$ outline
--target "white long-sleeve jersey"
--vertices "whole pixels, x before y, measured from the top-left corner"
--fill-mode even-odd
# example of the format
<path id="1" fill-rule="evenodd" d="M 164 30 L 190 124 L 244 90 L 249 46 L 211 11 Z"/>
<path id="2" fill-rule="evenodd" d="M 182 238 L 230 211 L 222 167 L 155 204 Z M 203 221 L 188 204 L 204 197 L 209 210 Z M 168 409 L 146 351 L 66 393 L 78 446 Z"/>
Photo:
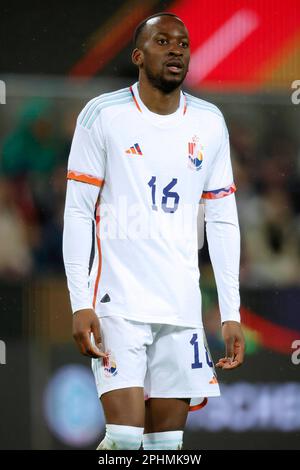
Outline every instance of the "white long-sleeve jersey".
<path id="1" fill-rule="evenodd" d="M 84 308 L 94 308 L 98 316 L 120 316 L 137 321 L 195 327 L 202 326 L 197 249 L 197 214 L 200 200 L 204 201 L 208 243 L 217 286 L 222 321 L 231 320 L 239 321 L 239 267 L 240 239 L 227 130 L 223 116 L 219 109 L 206 101 L 181 93 L 180 104 L 176 112 L 169 115 L 156 115 L 141 102 L 136 84 L 131 87 L 99 96 L 88 103 L 79 115 L 69 158 L 63 245 L 64 260 L 73 313 Z"/>

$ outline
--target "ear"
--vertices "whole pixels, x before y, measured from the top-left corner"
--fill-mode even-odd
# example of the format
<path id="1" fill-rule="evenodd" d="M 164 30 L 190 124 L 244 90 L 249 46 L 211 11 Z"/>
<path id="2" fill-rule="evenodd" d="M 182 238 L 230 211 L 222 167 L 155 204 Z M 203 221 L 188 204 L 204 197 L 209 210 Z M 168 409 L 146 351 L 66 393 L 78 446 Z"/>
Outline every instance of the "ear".
<path id="1" fill-rule="evenodd" d="M 135 48 L 132 53 L 132 61 L 136 66 L 140 67 L 143 63 L 143 53 L 141 49 Z"/>

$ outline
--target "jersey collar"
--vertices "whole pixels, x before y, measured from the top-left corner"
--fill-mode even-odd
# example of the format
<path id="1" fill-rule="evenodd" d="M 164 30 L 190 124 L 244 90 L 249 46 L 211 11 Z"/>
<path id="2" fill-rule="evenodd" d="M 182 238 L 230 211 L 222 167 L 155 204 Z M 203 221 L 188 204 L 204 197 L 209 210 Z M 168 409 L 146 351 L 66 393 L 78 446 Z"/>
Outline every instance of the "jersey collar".
<path id="1" fill-rule="evenodd" d="M 138 111 L 142 113 L 155 120 L 156 119 L 162 122 L 168 122 L 174 119 L 178 119 L 181 116 L 185 115 L 187 107 L 186 98 L 182 90 L 180 93 L 180 101 L 178 109 L 174 113 L 166 115 L 162 115 L 154 113 L 148 109 L 142 101 L 140 97 L 139 92 L 138 82 L 135 82 L 130 88 L 133 100 Z"/>

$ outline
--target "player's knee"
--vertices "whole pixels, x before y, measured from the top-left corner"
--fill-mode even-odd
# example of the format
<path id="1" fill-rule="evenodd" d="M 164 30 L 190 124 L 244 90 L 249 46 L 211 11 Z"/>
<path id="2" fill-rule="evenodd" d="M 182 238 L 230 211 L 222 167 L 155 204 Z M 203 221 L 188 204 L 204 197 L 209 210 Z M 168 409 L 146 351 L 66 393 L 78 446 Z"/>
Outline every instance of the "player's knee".
<path id="1" fill-rule="evenodd" d="M 143 439 L 143 450 L 179 450 L 182 448 L 183 436 L 183 431 L 168 431 L 164 432 L 159 432 L 144 434 Z"/>
<path id="2" fill-rule="evenodd" d="M 111 425 L 109 423 L 106 427 L 106 433 L 104 438 L 101 442 L 97 448 L 97 450 L 136 450 L 140 449 L 142 442 L 143 433 L 144 429 L 141 427 L 118 425 Z"/>

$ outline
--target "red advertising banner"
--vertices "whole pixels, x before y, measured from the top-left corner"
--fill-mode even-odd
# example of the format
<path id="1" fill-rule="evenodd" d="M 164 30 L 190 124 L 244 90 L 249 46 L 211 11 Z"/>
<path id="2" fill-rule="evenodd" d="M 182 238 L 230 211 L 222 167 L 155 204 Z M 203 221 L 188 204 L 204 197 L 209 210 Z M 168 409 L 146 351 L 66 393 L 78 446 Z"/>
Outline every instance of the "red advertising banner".
<path id="1" fill-rule="evenodd" d="M 232 90 L 255 90 L 271 86 L 276 87 L 290 86 L 292 81 L 300 78 L 300 4 L 298 0 L 226 0 L 179 0 L 173 4 L 170 10 L 178 15 L 186 24 L 190 33 L 192 57 L 187 83 L 191 87 L 212 88 Z"/>

